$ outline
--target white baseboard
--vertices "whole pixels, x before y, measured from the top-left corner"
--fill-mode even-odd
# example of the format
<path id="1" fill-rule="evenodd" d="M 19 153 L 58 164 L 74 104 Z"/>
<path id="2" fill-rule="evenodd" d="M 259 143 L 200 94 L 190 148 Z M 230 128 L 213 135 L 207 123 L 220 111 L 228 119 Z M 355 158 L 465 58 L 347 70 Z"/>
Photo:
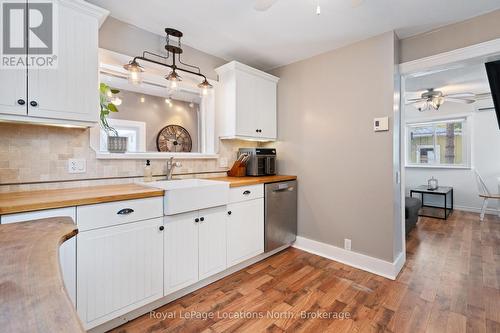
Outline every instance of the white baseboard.
<path id="1" fill-rule="evenodd" d="M 394 280 L 395 280 L 403 266 L 405 261 L 405 256 L 402 252 L 393 263 L 351 251 L 346 250 L 338 247 L 302 237 L 297 236 L 297 239 L 293 247 L 311 253 L 366 271 Z"/>
<path id="2" fill-rule="evenodd" d="M 454 209 L 456 210 L 470 212 L 477 213 L 481 213 L 481 208 L 475 207 L 471 207 L 458 205 L 454 205 Z M 499 210 L 492 208 L 487 208 L 486 210 L 486 214 L 493 215 L 499 215 Z"/>

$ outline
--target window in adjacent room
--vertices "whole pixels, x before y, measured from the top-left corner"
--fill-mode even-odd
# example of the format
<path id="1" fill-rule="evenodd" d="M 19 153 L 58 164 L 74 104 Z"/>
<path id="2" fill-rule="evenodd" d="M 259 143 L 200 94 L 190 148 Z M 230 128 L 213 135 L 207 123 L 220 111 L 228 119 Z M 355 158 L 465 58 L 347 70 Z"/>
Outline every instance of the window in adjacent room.
<path id="1" fill-rule="evenodd" d="M 406 165 L 414 167 L 469 167 L 469 154 L 468 137 L 466 129 L 467 118 L 461 118 L 438 121 L 426 122 L 411 124 L 407 124 L 407 152 Z"/>

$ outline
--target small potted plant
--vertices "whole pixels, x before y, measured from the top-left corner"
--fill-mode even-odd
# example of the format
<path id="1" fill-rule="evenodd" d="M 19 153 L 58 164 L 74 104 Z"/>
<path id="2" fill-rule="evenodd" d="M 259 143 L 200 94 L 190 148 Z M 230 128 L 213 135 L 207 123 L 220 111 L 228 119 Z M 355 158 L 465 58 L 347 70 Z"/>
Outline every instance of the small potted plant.
<path id="1" fill-rule="evenodd" d="M 114 102 L 113 96 L 119 93 L 120 91 L 116 89 L 111 88 L 104 83 L 100 83 L 100 123 L 101 127 L 106 133 L 108 137 L 107 140 L 108 151 L 112 153 L 125 153 L 127 150 L 127 142 L 128 138 L 119 136 L 118 131 L 108 124 L 107 118 L 111 112 L 118 112 L 118 108 Z"/>

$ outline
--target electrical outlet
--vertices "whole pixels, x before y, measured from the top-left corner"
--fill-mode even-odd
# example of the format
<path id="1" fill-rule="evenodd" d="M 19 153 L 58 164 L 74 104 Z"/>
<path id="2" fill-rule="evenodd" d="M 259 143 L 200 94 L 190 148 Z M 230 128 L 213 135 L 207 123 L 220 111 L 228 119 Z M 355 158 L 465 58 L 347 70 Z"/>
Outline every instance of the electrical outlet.
<path id="1" fill-rule="evenodd" d="M 351 251 L 351 240 L 349 239 L 344 239 L 344 249 L 350 251 Z"/>
<path id="2" fill-rule="evenodd" d="M 228 159 L 223 157 L 222 156 L 219 160 L 219 167 L 222 168 L 227 168 L 229 166 L 228 163 Z"/>
<path id="3" fill-rule="evenodd" d="M 86 160 L 84 159 L 69 159 L 68 162 L 68 172 L 71 173 L 85 173 L 86 171 Z"/>

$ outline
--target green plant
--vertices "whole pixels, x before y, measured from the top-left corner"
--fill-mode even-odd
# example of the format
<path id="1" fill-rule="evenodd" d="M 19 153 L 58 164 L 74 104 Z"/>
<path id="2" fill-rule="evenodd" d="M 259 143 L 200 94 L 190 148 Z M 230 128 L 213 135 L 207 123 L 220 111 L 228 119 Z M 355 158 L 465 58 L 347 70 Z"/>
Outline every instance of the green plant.
<path id="1" fill-rule="evenodd" d="M 118 136 L 117 130 L 110 126 L 107 120 L 108 115 L 112 112 L 118 112 L 118 108 L 112 101 L 112 97 L 120 92 L 119 90 L 110 87 L 104 83 L 100 83 L 100 122 L 101 126 L 106 132 L 109 136 L 111 132 L 114 136 Z"/>

